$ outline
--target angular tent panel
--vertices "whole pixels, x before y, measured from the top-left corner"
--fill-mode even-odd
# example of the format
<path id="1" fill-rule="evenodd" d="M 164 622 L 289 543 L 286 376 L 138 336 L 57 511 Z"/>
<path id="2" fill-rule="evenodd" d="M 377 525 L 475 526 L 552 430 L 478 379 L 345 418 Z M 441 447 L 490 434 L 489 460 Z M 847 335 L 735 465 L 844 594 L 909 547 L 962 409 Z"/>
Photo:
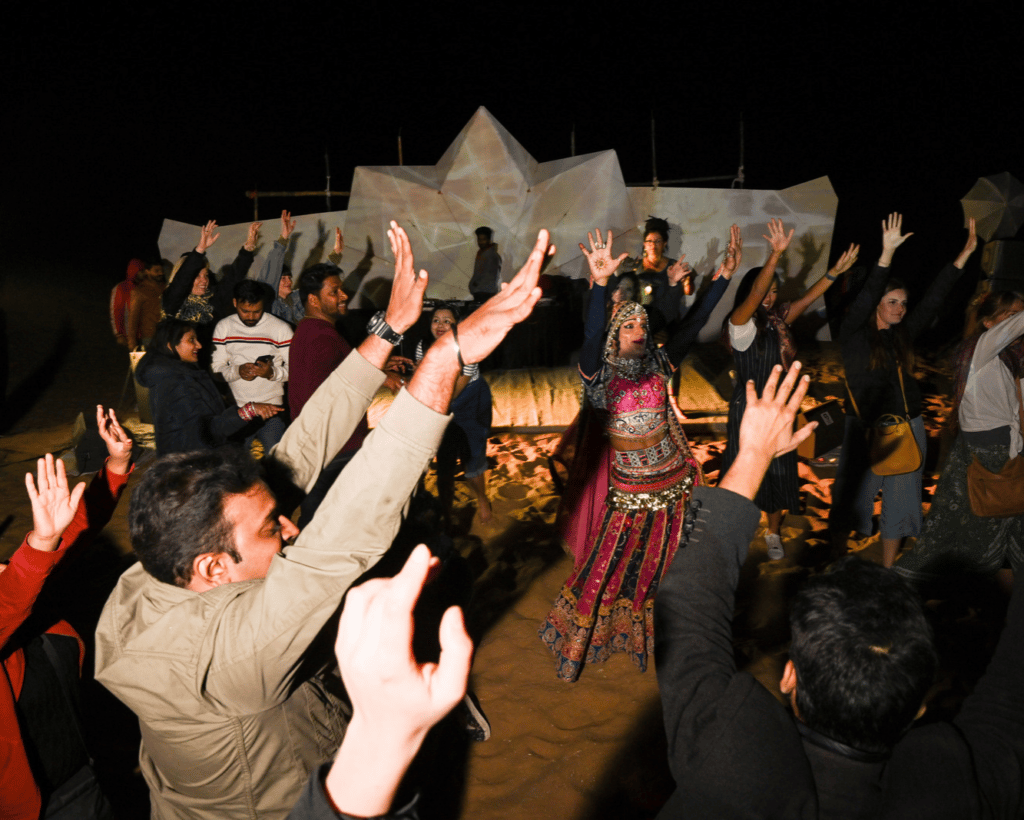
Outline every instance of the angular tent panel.
<path id="1" fill-rule="evenodd" d="M 636 230 L 624 234 L 622 249 L 633 254 L 642 251 L 642 223 L 648 214 L 666 219 L 672 229 L 666 254 L 674 258 L 686 253 L 686 261 L 696 270 L 698 291 L 721 262 L 727 246 L 730 226 L 735 223 L 740 226 L 744 244 L 741 269 L 700 335 L 701 342 L 713 341 L 719 334 L 722 322 L 732 307 L 739 280 L 746 271 L 763 263 L 769 252 L 768 242 L 763 237 L 769 217 L 782 218 L 787 228 L 795 228 L 796 232 L 779 271 L 788 283 L 784 293 L 803 290 L 827 271 L 837 200 L 826 176 L 779 192 L 725 189 L 631 188 L 629 192 L 638 218 Z M 811 312 L 824 308 L 824 301 L 820 300 L 810 307 Z M 825 325 L 817 336 L 828 339 L 828 329 Z M 692 304 L 694 297 L 685 297 L 684 301 Z"/>

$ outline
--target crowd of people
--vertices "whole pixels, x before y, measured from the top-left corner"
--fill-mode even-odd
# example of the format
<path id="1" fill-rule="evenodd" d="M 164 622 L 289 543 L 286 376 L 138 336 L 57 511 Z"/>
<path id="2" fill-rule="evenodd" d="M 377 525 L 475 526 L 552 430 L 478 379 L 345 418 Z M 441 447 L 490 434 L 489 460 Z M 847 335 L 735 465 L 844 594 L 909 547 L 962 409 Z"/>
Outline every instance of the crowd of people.
<path id="1" fill-rule="evenodd" d="M 792 644 L 780 684 L 788 709 L 737 664 L 731 637 L 736 586 L 763 516 L 770 561 L 785 558 L 780 521 L 799 504 L 794 452 L 816 427 L 793 424 L 808 387 L 789 325 L 855 264 L 861 247 L 852 243 L 818 282 L 788 302 L 775 272 L 794 235 L 777 219 L 767 223 L 768 260 L 744 275 L 722 332 L 737 364 L 725 456 L 716 487 L 710 487 L 685 435 L 670 381 L 743 262 L 742 230 L 732 225 L 727 248 L 694 307 L 680 317 L 681 296 L 694 291 L 690 266 L 664 257 L 670 226 L 653 217 L 645 226 L 642 259 L 614 256 L 611 232 L 587 235 L 591 287 L 579 367 L 586 400 L 564 440 L 575 444 L 558 522 L 575 565 L 539 632 L 565 682 L 619 651 L 644 671 L 655 660 L 675 790 L 659 817 L 1024 817 L 1024 596 L 1012 592 L 1004 631 L 984 676 L 953 721 L 914 728 L 938 662 L 922 592 L 939 578 L 1016 571 L 1024 557 L 1024 487 L 1012 482 L 1024 448 L 1024 294 L 987 293 L 974 304 L 966 338 L 955 354 L 955 442 L 927 517 L 922 521 L 923 428 L 913 346 L 978 245 L 971 219 L 965 246 L 909 313 L 907 286 L 889 275 L 894 253 L 907 239 L 899 213 L 882 222 L 881 255 L 843 318 L 840 337 L 848 387 L 845 435 L 830 517 L 834 564 L 811 578 L 789 606 Z M 485 485 L 491 396 L 478 368 L 542 296 L 538 281 L 554 248 L 542 230 L 524 266 L 504 284 L 490 229 L 477 235 L 486 274 L 474 283 L 475 311 L 438 305 L 413 363 L 393 351 L 422 315 L 429 274 L 416 270 L 408 235 L 393 221 L 388 234 L 396 265 L 390 299 L 354 347 L 337 330 L 346 309 L 340 230 L 330 259 L 292 276 L 283 263 L 294 220 L 284 211 L 280 235 L 260 272 L 249 275 L 261 225 L 255 222 L 233 263 L 216 277 L 204 255 L 220 234 L 210 221 L 165 287 L 160 266 L 136 260 L 112 296 L 117 341 L 144 352 L 137 378 L 149 387 L 159 459 L 145 470 L 131 496 L 127 520 L 137 563 L 120 576 L 95 631 L 96 679 L 137 715 L 142 736 L 140 762 L 155 818 L 416 817 L 419 810 L 402 783 L 428 731 L 455 708 L 487 724 L 467 685 L 474 648 L 457 605 L 446 610 L 438 628 L 439 660 L 423 664 L 413 650 L 416 602 L 443 557 L 425 546 L 414 548 L 395 577 L 359 581 L 395 543 L 410 498 L 436 455 L 443 528 L 452 505 L 451 482 L 460 463 L 483 521 L 492 516 Z M 80 732 L 74 694 L 82 641 L 61 621 L 40 630 L 28 617 L 48 574 L 67 552 L 82 549 L 111 516 L 132 469 L 132 443 L 112 412 L 97 408 L 97 422 L 110 456 L 90 486 L 70 487 L 61 462 L 48 455 L 26 479 L 34 526 L 0 577 L 4 685 L 0 683 L 0 817 L 110 817 Z M 882 567 L 845 554 L 850 532 L 870 533 L 872 506 L 881 491 Z M 365 412 L 384 384 L 396 395 L 372 432 Z M 985 499 L 976 502 L 978 469 L 985 470 Z M 918 538 L 913 549 L 897 555 L 905 537 Z M 156 299 L 164 318 L 151 322 Z"/>

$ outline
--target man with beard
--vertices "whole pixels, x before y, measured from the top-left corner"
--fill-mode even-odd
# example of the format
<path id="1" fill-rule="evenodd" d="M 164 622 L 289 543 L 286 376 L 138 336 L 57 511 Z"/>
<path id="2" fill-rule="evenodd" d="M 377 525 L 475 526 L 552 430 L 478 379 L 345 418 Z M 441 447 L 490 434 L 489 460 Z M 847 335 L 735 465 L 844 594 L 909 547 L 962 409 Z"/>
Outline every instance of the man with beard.
<path id="1" fill-rule="evenodd" d="M 250 402 L 284 406 L 284 385 L 289 377 L 289 351 L 293 334 L 290 325 L 265 311 L 266 287 L 260 283 L 246 279 L 238 283 L 233 290 L 235 314 L 218 322 L 214 330 L 212 369 L 215 374 L 220 374 L 228 384 L 238 406 Z M 280 414 L 266 419 L 254 419 L 248 432 L 247 444 L 258 437 L 266 453 L 281 439 L 286 425 Z"/>

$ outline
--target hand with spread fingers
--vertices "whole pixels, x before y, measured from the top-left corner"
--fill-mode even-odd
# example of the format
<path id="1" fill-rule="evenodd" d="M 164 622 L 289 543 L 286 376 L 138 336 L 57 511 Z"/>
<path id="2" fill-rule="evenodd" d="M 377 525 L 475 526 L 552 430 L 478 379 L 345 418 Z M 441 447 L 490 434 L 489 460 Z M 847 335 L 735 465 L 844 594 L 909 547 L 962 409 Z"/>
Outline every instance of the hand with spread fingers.
<path id="1" fill-rule="evenodd" d="M 26 473 L 25 482 L 33 513 L 33 530 L 28 537 L 28 544 L 37 550 L 51 552 L 56 549 L 65 530 L 71 523 L 86 488 L 84 481 L 78 484 L 73 490 L 69 491 L 64 462 L 48 453 L 37 461 L 37 478 L 34 483 L 32 473 Z"/>
<path id="2" fill-rule="evenodd" d="M 882 252 L 878 264 L 883 267 L 888 267 L 891 262 L 895 250 L 914 234 L 912 233 L 902 234 L 902 215 L 894 211 L 881 223 L 882 229 Z"/>
<path id="3" fill-rule="evenodd" d="M 439 627 L 440 658 L 437 663 L 419 664 L 413 653 L 413 609 L 430 572 L 439 563 L 422 544 L 414 549 L 402 570 L 394 578 L 369 580 L 348 592 L 339 624 L 335 649 L 341 675 L 353 706 L 353 715 L 342 744 L 325 781 L 325 789 L 337 809 L 352 816 L 381 816 L 389 810 L 397 787 L 427 732 L 464 698 L 474 646 L 464 627 L 461 611 L 456 606 L 446 610 Z"/>
<path id="4" fill-rule="evenodd" d="M 827 274 L 832 278 L 834 278 L 845 273 L 850 270 L 857 260 L 859 254 L 860 246 L 851 242 L 849 247 L 840 257 L 832 268 Z"/>
<path id="5" fill-rule="evenodd" d="M 498 345 L 512 327 L 529 316 L 541 295 L 541 291 L 537 284 L 544 262 L 556 252 L 555 246 L 549 244 L 549 232 L 543 228 L 539 233 L 533 249 L 525 264 L 510 282 L 502 285 L 502 291 L 493 296 L 456 326 L 457 340 L 464 364 L 478 363 L 487 357 Z"/>
<path id="6" fill-rule="evenodd" d="M 768 240 L 773 250 L 773 254 L 779 256 L 787 249 L 795 233 L 795 228 L 790 229 L 788 235 L 785 231 L 783 223 L 781 219 L 771 218 L 768 223 L 769 235 L 763 235 L 764 239 Z"/>
<path id="7" fill-rule="evenodd" d="M 404 229 L 392 220 L 388 232 L 388 236 L 395 259 L 395 270 L 390 299 L 385 318 L 388 325 L 397 333 L 403 334 L 416 323 L 422 311 L 423 299 L 428 282 L 428 274 L 426 270 L 415 271 L 413 254 L 409 237 Z M 337 235 L 343 246 L 339 231 Z"/>
<path id="8" fill-rule="evenodd" d="M 216 242 L 220 235 L 218 231 L 218 226 L 215 220 L 209 220 L 201 229 L 201 233 L 200 240 L 195 249 L 199 253 L 203 253 Z"/>
<path id="9" fill-rule="evenodd" d="M 775 365 L 759 398 L 753 380 L 746 383 L 746 408 L 740 424 L 738 455 L 725 476 L 718 485 L 752 500 L 772 460 L 795 449 L 814 432 L 818 422 L 811 422 L 797 431 L 793 429 L 794 422 L 810 383 L 809 376 L 800 377 L 801 362 L 795 361 L 779 385 L 783 367 Z"/>
<path id="10" fill-rule="evenodd" d="M 592 232 L 588 232 L 589 251 L 581 242 L 579 245 L 580 249 L 587 258 L 591 277 L 594 283 L 601 285 L 606 285 L 608 281 L 628 255 L 624 253 L 616 258 L 612 257 L 613 236 L 611 231 L 607 230 L 607 245 L 602 237 L 600 228 Z M 595 243 L 594 236 L 595 232 L 597 239 Z"/>

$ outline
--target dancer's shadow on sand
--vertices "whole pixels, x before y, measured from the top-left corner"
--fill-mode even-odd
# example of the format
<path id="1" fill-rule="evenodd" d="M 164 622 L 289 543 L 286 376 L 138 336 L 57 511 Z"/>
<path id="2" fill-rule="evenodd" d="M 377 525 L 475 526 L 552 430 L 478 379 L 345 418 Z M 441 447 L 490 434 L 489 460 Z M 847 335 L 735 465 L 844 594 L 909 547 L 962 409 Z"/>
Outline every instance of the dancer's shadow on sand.
<path id="1" fill-rule="evenodd" d="M 0 434 L 6 433 L 32 410 L 37 401 L 52 384 L 64 365 L 75 341 L 75 334 L 70 319 L 64 319 L 56 338 L 51 340 L 51 350 L 44 360 L 15 387 L 5 399 L 0 414 Z M 5 318 L 0 314 L 0 332 L 2 336 L 3 370 L 4 384 L 7 378 L 7 353 L 8 349 Z"/>

